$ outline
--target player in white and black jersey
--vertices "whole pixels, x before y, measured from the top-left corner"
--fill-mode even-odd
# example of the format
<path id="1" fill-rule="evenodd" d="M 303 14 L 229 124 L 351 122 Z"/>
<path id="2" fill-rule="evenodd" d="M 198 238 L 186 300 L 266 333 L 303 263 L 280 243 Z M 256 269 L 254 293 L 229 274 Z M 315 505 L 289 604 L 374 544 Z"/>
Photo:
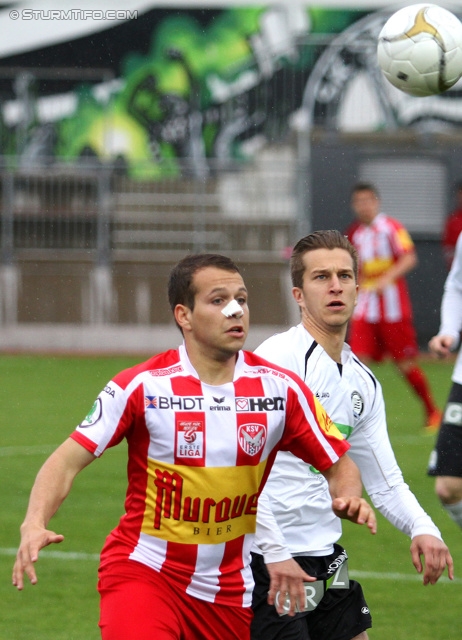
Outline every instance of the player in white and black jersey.
<path id="1" fill-rule="evenodd" d="M 436 477 L 435 488 L 438 498 L 450 517 L 462 528 L 462 350 L 459 351 L 452 375 L 452 385 L 443 415 L 441 427 L 434 450 L 431 455 L 428 467 L 428 474 Z M 441 307 L 441 322 L 438 334 L 431 339 L 429 343 L 430 350 L 440 357 L 446 357 L 459 346 L 462 323 L 462 233 L 457 240 L 454 259 L 445 283 Z"/>
<path id="2" fill-rule="evenodd" d="M 317 231 L 300 240 L 293 250 L 291 261 L 293 294 L 301 309 L 301 323 L 285 332 L 270 337 L 257 348 L 256 353 L 297 374 L 307 383 L 351 445 L 350 453 L 360 469 L 364 485 L 373 503 L 392 524 L 411 538 L 412 561 L 418 572 L 423 572 L 423 584 L 436 582 L 447 565 L 450 578 L 453 574 L 452 559 L 439 531 L 405 483 L 389 441 L 381 386 L 371 371 L 358 360 L 344 341 L 348 322 L 356 302 L 357 286 L 357 251 L 339 231 Z M 256 640 L 366 640 L 371 618 L 360 584 L 345 579 L 345 570 L 341 579 L 334 579 L 337 570 L 345 564 L 346 552 L 338 543 L 341 533 L 341 524 L 330 508 L 329 490 L 322 476 L 313 468 L 286 452 L 279 452 L 259 502 L 257 518 L 257 533 L 252 564 L 256 586 L 254 590 L 252 636 Z M 279 616 L 266 600 L 269 578 L 277 577 L 285 589 L 301 570 L 318 577 L 319 586 L 308 584 L 307 611 L 297 613 L 295 617 Z"/>

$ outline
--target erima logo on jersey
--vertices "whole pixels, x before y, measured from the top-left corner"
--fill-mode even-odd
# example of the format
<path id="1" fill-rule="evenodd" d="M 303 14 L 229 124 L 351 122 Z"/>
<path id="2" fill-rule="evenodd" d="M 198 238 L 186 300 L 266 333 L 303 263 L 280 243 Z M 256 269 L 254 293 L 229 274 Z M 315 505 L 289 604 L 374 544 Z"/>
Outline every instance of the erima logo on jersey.
<path id="1" fill-rule="evenodd" d="M 364 402 L 362 397 L 359 392 L 355 390 L 355 391 L 352 392 L 351 397 L 352 407 L 354 415 L 358 418 L 362 415 L 364 408 Z"/>
<path id="2" fill-rule="evenodd" d="M 225 397 L 213 397 L 213 399 L 216 404 L 217 405 L 212 405 L 209 407 L 211 411 L 231 411 L 231 407 L 228 405 L 223 404 L 225 400 Z"/>
<path id="3" fill-rule="evenodd" d="M 282 397 L 265 398 L 265 397 L 250 398 L 244 397 L 239 397 L 235 399 L 237 413 L 238 412 L 255 412 L 284 411 L 285 399 Z"/>
<path id="4" fill-rule="evenodd" d="M 315 397 L 319 400 L 323 399 L 330 398 L 330 393 L 328 392 L 317 392 L 315 395 Z"/>

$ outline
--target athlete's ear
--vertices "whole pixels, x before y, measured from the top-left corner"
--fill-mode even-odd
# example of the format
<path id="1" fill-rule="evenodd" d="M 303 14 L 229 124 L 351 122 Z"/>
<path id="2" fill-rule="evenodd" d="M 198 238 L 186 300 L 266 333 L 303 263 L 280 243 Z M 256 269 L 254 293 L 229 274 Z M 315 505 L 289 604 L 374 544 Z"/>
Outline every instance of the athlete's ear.
<path id="1" fill-rule="evenodd" d="M 292 290 L 292 294 L 295 300 L 300 307 L 301 305 L 301 304 L 303 296 L 303 290 L 298 287 L 293 287 Z"/>
<path id="2" fill-rule="evenodd" d="M 174 318 L 179 327 L 181 328 L 182 332 L 187 331 L 191 329 L 190 319 L 191 315 L 191 309 L 186 306 L 181 304 L 177 304 L 174 309 Z"/>
<path id="3" fill-rule="evenodd" d="M 359 286 L 360 285 L 356 284 L 356 291 L 355 295 L 354 306 L 356 306 L 358 301 L 358 298 Z"/>

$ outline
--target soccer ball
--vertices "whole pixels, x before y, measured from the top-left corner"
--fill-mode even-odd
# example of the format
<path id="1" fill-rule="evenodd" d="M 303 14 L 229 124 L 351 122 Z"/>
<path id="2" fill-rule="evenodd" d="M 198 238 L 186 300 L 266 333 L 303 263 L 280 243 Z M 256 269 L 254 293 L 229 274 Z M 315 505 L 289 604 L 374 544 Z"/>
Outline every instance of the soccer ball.
<path id="1" fill-rule="evenodd" d="M 462 75 L 462 24 L 451 12 L 434 4 L 415 4 L 399 10 L 390 17 L 379 34 L 377 53 L 379 65 L 388 81 L 397 88 L 413 96 L 426 96 L 442 93 L 455 84 Z"/>

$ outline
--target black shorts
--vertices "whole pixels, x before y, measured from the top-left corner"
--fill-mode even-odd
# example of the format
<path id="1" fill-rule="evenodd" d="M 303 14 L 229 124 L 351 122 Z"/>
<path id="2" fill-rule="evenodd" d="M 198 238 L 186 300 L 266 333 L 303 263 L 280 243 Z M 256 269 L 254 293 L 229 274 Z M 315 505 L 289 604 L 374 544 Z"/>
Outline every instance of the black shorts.
<path id="1" fill-rule="evenodd" d="M 430 456 L 427 472 L 429 476 L 445 476 L 462 477 L 462 385 L 453 382 L 451 389 L 446 405 L 442 422 L 438 435 L 435 447 Z"/>
<path id="2" fill-rule="evenodd" d="M 359 582 L 350 580 L 350 589 L 328 589 L 319 604 L 314 611 L 298 613 L 292 617 L 279 615 L 273 605 L 268 605 L 267 600 L 270 582 L 269 575 L 262 555 L 252 553 L 252 567 L 255 583 L 252 606 L 254 616 L 251 627 L 251 640 L 350 640 L 372 626 L 372 619 Z M 321 557 L 298 556 L 294 558 L 307 574 L 321 578 L 326 575 L 328 567 L 335 558 L 344 551 L 340 545 L 336 545 L 333 555 Z"/>

